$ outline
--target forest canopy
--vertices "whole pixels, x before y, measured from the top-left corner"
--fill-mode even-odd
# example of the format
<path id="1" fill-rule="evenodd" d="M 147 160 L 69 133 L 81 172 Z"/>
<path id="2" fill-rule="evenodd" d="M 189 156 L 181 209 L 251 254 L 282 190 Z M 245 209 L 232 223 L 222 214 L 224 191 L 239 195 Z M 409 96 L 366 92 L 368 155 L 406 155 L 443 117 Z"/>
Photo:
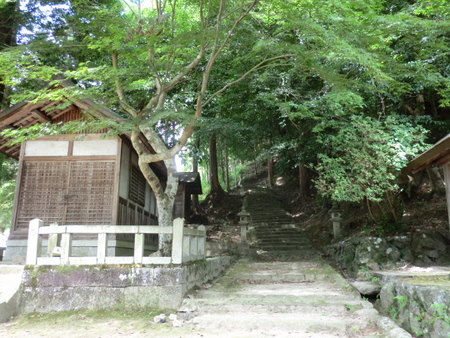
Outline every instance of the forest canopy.
<path id="1" fill-rule="evenodd" d="M 448 132 L 450 97 L 450 11 L 445 1 L 323 0 L 319 1 L 299 0 L 244 1 L 236 0 L 162 0 L 132 1 L 112 0 L 36 1 L 19 2 L 1 1 L 0 75 L 2 108 L 23 100 L 57 99 L 63 97 L 92 99 L 115 112 L 127 121 L 114 130 L 118 133 L 128 132 L 138 153 L 140 169 L 155 192 L 162 221 L 169 222 L 177 185 L 174 157 L 179 151 L 212 169 L 217 166 L 207 160 L 216 159 L 227 174 L 233 163 L 261 159 L 275 161 L 275 170 L 282 174 L 294 169 L 309 173 L 319 194 L 336 201 L 370 201 L 389 204 L 401 189 L 399 173 L 408 161 Z M 169 172 L 167 185 L 161 185 L 148 163 L 163 160 Z M 147 153 L 136 139 L 143 134 L 157 154 Z M 211 184 L 212 189 L 219 189 L 221 179 L 215 169 Z M 73 86 L 60 88 L 61 81 L 72 81 Z M 35 136 L 54 129 L 48 127 L 37 131 Z M 302 194 L 309 194 L 309 188 L 303 185 Z"/>

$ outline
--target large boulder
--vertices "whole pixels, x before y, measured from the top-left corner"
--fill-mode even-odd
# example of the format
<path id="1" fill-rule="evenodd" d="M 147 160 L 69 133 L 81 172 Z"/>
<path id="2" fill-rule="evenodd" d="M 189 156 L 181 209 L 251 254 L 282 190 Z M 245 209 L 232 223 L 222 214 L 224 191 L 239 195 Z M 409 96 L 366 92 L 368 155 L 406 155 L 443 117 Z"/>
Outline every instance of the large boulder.
<path id="1" fill-rule="evenodd" d="M 447 239 L 444 235 L 439 232 L 429 232 L 427 233 L 417 233 L 413 235 L 411 245 L 411 249 L 413 253 L 414 259 L 414 264 L 418 266 L 443 265 L 450 265 L 450 257 L 448 253 L 449 243 Z"/>
<path id="2" fill-rule="evenodd" d="M 361 269 L 366 270 L 391 269 L 396 267 L 396 263 L 401 259 L 402 254 L 398 248 L 388 243 L 385 239 L 377 237 L 366 237 L 361 239 L 355 250 L 355 254 L 354 263 Z"/>
<path id="3" fill-rule="evenodd" d="M 384 284 L 379 295 L 379 308 L 388 315 L 402 327 L 415 336 L 427 338 L 435 338 L 448 337 L 450 333 L 450 291 L 437 286 L 431 286 L 436 283 L 439 284 L 439 281 L 431 281 L 426 284 L 421 278 L 419 284 L 414 284 L 413 279 L 411 282 L 395 281 L 391 281 Z M 446 280 L 441 281 L 446 283 Z"/>

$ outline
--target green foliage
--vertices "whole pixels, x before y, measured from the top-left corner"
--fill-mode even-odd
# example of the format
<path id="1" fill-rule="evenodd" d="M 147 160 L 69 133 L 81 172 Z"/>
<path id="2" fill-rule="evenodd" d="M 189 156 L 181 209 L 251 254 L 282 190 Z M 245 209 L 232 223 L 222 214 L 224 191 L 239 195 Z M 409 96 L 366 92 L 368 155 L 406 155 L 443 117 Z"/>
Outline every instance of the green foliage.
<path id="1" fill-rule="evenodd" d="M 238 182 L 241 162 L 277 157 L 277 172 L 286 173 L 300 165 L 309 164 L 317 173 L 316 185 L 323 197 L 339 201 L 380 201 L 389 192 L 398 193 L 398 172 L 409 160 L 425 148 L 425 129 L 430 130 L 429 143 L 448 131 L 445 107 L 450 106 L 450 15 L 446 0 L 390 1 L 309 1 L 305 0 L 263 1 L 241 21 L 236 21 L 243 12 L 242 1 L 226 1 L 221 15 L 219 1 L 159 1 L 148 7 L 141 1 L 100 0 L 95 2 L 82 0 L 53 3 L 47 15 L 41 8 L 47 1 L 36 1 L 26 3 L 22 21 L 27 33 L 19 34 L 20 45 L 0 52 L 0 78 L 13 94 L 11 101 L 53 99 L 91 99 L 113 110 L 128 121 L 84 121 L 77 125 L 42 125 L 29 130 L 9 130 L 1 134 L 17 143 L 31 137 L 60 133 L 83 132 L 108 129 L 110 134 L 126 133 L 137 129 L 154 131 L 157 149 L 161 138 L 167 148 L 176 147 L 183 127 L 192 127 L 200 140 L 200 145 L 188 144 L 183 157 L 195 156 L 203 166 L 208 167 L 207 140 L 211 131 L 217 134 L 220 167 L 225 168 L 225 157 L 231 157 L 232 178 Z M 76 81 L 77 87 L 55 89 L 61 82 L 60 77 Z M 395 201 L 388 196 L 389 214 L 395 215 Z"/>
<path id="2" fill-rule="evenodd" d="M 398 296 L 394 297 L 394 301 L 390 306 L 387 311 L 389 315 L 393 320 L 397 319 L 400 312 L 408 305 L 409 301 L 408 297 L 398 295 L 400 296 Z"/>
<path id="3" fill-rule="evenodd" d="M 63 134 L 80 134 L 80 138 L 89 133 L 102 132 L 103 130 L 103 137 L 111 137 L 125 133 L 133 129 L 133 123 L 130 121 L 120 121 L 108 119 L 97 120 L 97 119 L 90 118 L 84 121 L 74 121 L 62 123 L 57 123 L 53 124 L 49 122 L 40 124 L 37 124 L 27 128 L 15 129 L 5 129 L 0 132 L 0 136 L 10 139 L 9 144 L 19 144 L 27 140 L 34 139 L 44 136 Z"/>
<path id="4" fill-rule="evenodd" d="M 448 308 L 446 305 L 439 303 L 433 303 L 430 307 L 430 312 L 432 313 L 433 317 L 431 323 L 433 323 L 437 320 L 442 320 L 447 324 L 445 325 L 450 326 L 450 317 L 448 313 Z"/>
<path id="5" fill-rule="evenodd" d="M 17 163 L 15 160 L 6 158 L 6 156 L 0 153 L 0 221 L 0 227 L 9 228 L 11 221 L 13 205 L 16 182 L 15 178 L 17 170 Z"/>
<path id="6" fill-rule="evenodd" d="M 326 151 L 318 155 L 318 164 L 314 166 L 319 176 L 316 183 L 321 194 L 331 197 L 334 201 L 357 201 L 366 200 L 380 201 L 386 191 L 399 189 L 397 182 L 397 176 L 402 168 L 415 156 L 425 149 L 424 136 L 426 131 L 419 126 L 414 126 L 411 120 L 394 115 L 379 119 L 357 115 L 352 115 L 344 119 L 332 119 L 322 122 L 315 127 L 314 131 L 319 134 L 318 141 Z"/>

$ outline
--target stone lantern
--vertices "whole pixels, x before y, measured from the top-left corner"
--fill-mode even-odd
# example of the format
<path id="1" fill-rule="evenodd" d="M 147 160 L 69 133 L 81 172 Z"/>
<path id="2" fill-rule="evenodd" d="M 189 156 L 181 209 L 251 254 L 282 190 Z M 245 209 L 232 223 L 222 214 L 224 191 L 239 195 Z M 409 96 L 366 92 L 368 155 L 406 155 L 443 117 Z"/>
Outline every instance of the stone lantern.
<path id="1" fill-rule="evenodd" d="M 247 226 L 249 225 L 250 221 L 250 214 L 246 211 L 244 207 L 240 210 L 242 211 L 238 213 L 239 219 L 239 224 L 241 228 L 241 241 L 238 245 L 238 251 L 240 255 L 247 255 L 249 252 L 249 245 L 247 241 Z"/>
<path id="2" fill-rule="evenodd" d="M 241 227 L 241 243 L 247 242 L 247 227 L 249 223 L 250 219 L 250 214 L 246 211 L 244 207 L 243 207 L 241 211 L 241 212 L 238 213 L 239 219 L 239 224 Z"/>
<path id="3" fill-rule="evenodd" d="M 334 238 L 336 239 L 340 234 L 340 221 L 342 220 L 340 211 L 339 210 L 336 204 L 333 203 L 333 205 L 329 212 L 331 213 L 331 217 L 330 220 L 332 221 L 333 225 L 333 230 Z"/>

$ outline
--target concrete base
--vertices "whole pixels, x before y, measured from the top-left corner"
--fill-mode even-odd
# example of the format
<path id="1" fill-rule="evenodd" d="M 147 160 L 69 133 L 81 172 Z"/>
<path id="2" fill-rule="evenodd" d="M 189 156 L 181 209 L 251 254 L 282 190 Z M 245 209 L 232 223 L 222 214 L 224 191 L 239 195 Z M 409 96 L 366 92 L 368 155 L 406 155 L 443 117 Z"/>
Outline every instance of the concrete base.
<path id="1" fill-rule="evenodd" d="M 22 290 L 20 302 L 20 313 L 62 311 L 78 309 L 132 308 L 175 309 L 179 307 L 186 292 L 216 277 L 226 269 L 232 262 L 232 258 L 228 256 L 221 256 L 191 263 L 187 265 L 165 266 L 151 266 L 137 267 L 132 265 L 124 266 L 94 266 L 90 267 L 84 266 L 32 267 L 26 268 L 23 275 Z"/>
<path id="2" fill-rule="evenodd" d="M 20 289 L 22 274 L 24 268 L 23 266 L 5 265 L 1 265 L 0 268 L 0 323 L 6 322 L 12 317 L 18 314 L 19 310 L 20 293 Z"/>

